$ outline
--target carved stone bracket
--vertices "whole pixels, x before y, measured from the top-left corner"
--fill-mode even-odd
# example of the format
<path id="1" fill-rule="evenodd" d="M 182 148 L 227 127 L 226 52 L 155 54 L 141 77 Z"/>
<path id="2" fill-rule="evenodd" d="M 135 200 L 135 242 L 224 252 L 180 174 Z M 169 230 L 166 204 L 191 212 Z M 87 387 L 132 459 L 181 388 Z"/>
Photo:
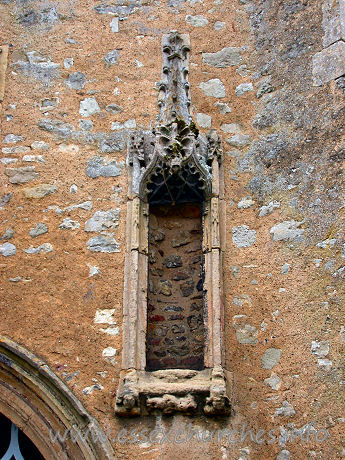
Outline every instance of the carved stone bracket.
<path id="1" fill-rule="evenodd" d="M 122 416 L 133 416 L 149 414 L 160 412 L 167 414 L 178 412 L 190 415 L 197 413 L 203 413 L 208 416 L 223 415 L 230 415 L 231 406 L 226 389 L 226 380 L 221 365 L 214 368 L 201 371 L 176 369 L 170 369 L 151 372 L 140 371 L 132 369 L 128 370 L 123 373 L 115 404 L 115 414 Z"/>

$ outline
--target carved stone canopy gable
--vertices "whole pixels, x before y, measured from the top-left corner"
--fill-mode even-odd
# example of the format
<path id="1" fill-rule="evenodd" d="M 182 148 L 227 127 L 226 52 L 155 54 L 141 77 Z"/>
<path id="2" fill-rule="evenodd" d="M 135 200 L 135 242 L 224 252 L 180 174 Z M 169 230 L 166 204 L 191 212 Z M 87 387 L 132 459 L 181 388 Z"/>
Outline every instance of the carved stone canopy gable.
<path id="1" fill-rule="evenodd" d="M 230 399 L 232 374 L 223 369 L 223 319 L 222 252 L 224 248 L 225 220 L 225 209 L 221 144 L 216 131 L 212 130 L 206 135 L 200 134 L 193 121 L 190 111 L 190 89 L 188 80 L 190 43 L 189 36 L 173 31 L 162 39 L 163 66 L 158 98 L 159 112 L 153 131 L 135 131 L 129 140 L 127 161 L 129 180 L 127 211 L 127 241 L 124 289 L 122 370 L 115 405 L 115 414 L 123 416 L 138 415 L 159 412 L 167 414 L 178 412 L 189 414 L 201 412 L 207 415 L 229 415 L 231 408 Z M 148 371 L 146 348 L 148 322 L 149 248 L 148 235 L 151 209 L 156 205 L 163 206 L 185 205 L 196 202 L 202 209 L 202 230 L 200 256 L 203 268 L 202 298 L 204 341 L 203 364 L 202 370 L 181 368 L 164 368 Z"/>
<path id="2" fill-rule="evenodd" d="M 215 157 L 221 162 L 221 154 L 220 143 L 216 131 L 211 131 L 206 137 L 200 134 L 195 125 L 190 114 L 189 84 L 188 79 L 189 70 L 188 66 L 190 45 L 188 35 L 181 35 L 174 31 L 169 35 L 163 37 L 163 61 L 162 80 L 159 84 L 159 92 L 158 103 L 160 110 L 155 129 L 151 132 L 135 132 L 130 139 L 128 162 L 133 171 L 132 193 L 154 205 L 159 195 L 159 202 L 169 204 L 196 201 L 200 202 L 211 197 L 212 193 L 212 164 Z"/>

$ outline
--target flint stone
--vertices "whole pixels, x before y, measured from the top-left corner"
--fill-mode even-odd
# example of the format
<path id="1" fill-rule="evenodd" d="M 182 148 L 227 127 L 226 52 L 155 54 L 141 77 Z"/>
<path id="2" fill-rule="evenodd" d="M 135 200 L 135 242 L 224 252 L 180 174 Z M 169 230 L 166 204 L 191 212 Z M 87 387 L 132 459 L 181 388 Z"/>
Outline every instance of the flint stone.
<path id="1" fill-rule="evenodd" d="M 38 127 L 43 130 L 51 133 L 58 137 L 67 138 L 71 136 L 74 129 L 73 125 L 57 120 L 48 119 L 44 118 L 45 119 L 41 119 L 38 123 Z"/>
<path id="2" fill-rule="evenodd" d="M 265 379 L 264 381 L 265 385 L 269 386 L 272 390 L 279 390 L 279 389 L 281 382 L 280 378 L 276 375 L 276 374 L 272 373 L 271 377 Z"/>
<path id="3" fill-rule="evenodd" d="M 232 228 L 232 240 L 235 245 L 240 248 L 249 247 L 256 243 L 256 231 L 254 230 L 250 230 L 249 226 L 243 225 L 241 226 L 237 226 Z"/>
<path id="4" fill-rule="evenodd" d="M 202 128 L 210 128 L 212 124 L 212 117 L 209 115 L 201 113 L 197 113 L 197 121 L 198 125 Z"/>
<path id="5" fill-rule="evenodd" d="M 280 202 L 276 201 L 272 201 L 267 205 L 262 206 L 259 211 L 259 217 L 263 217 L 267 215 L 272 214 L 275 209 L 280 208 Z"/>
<path id="6" fill-rule="evenodd" d="M 120 106 L 116 104 L 110 104 L 106 106 L 106 111 L 107 111 L 113 114 L 117 114 L 122 112 L 123 110 L 124 109 Z"/>
<path id="7" fill-rule="evenodd" d="M 237 123 L 231 123 L 229 124 L 222 124 L 220 128 L 223 132 L 231 134 L 241 134 L 242 130 L 240 125 Z"/>
<path id="8" fill-rule="evenodd" d="M 23 189 L 24 195 L 26 198 L 33 199 L 39 199 L 44 197 L 50 194 L 56 193 L 58 189 L 59 188 L 55 185 L 45 184 L 41 184 L 39 185 L 34 187 L 28 188 Z"/>
<path id="9" fill-rule="evenodd" d="M 44 252 L 48 253 L 52 251 L 53 251 L 53 246 L 49 243 L 44 243 L 36 248 L 32 246 L 31 245 L 28 249 L 24 249 L 24 252 L 28 254 L 38 254 L 42 252 Z"/>
<path id="10" fill-rule="evenodd" d="M 265 369 L 271 369 L 279 362 L 281 355 L 281 349 L 273 348 L 268 348 L 264 353 L 261 360 L 262 366 Z"/>
<path id="11" fill-rule="evenodd" d="M 203 62 L 211 66 L 219 68 L 225 68 L 231 66 L 235 66 L 239 64 L 242 60 L 240 53 L 240 49 L 232 47 L 226 47 L 219 51 L 214 53 L 202 53 Z"/>
<path id="12" fill-rule="evenodd" d="M 5 170 L 5 174 L 10 178 L 9 182 L 13 184 L 20 184 L 29 182 L 35 180 L 39 177 L 39 173 L 35 172 L 35 167 L 33 166 L 26 166 L 28 167 L 12 168 L 6 168 Z"/>
<path id="13" fill-rule="evenodd" d="M 177 255 L 170 255 L 164 259 L 163 264 L 164 266 L 165 264 L 166 268 L 173 268 L 180 267 L 183 265 L 181 256 Z"/>
<path id="14" fill-rule="evenodd" d="M 63 211 L 69 212 L 72 211 L 79 209 L 85 210 L 88 211 L 92 210 L 93 205 L 91 201 L 87 201 L 79 204 L 73 205 L 71 205 L 65 208 Z"/>
<path id="15" fill-rule="evenodd" d="M 319 341 L 313 341 L 311 345 L 311 352 L 317 356 L 318 358 L 322 358 L 326 357 L 329 353 L 330 346 L 329 341 L 323 341 L 317 342 Z"/>
<path id="16" fill-rule="evenodd" d="M 217 79 L 211 79 L 206 82 L 202 82 L 199 86 L 206 96 L 208 96 L 218 98 L 223 98 L 226 96 L 225 87 L 223 83 L 222 83 L 220 79 L 216 78 Z"/>
<path id="17" fill-rule="evenodd" d="M 292 405 L 287 401 L 283 401 L 282 406 L 282 407 L 276 409 L 274 414 L 275 418 L 276 416 L 280 416 L 289 417 L 295 415 L 296 413 Z"/>
<path id="18" fill-rule="evenodd" d="M 225 22 L 217 21 L 216 21 L 214 25 L 214 29 L 217 31 L 222 30 L 226 25 L 226 23 Z"/>
<path id="19" fill-rule="evenodd" d="M 193 280 L 189 280 L 184 283 L 180 285 L 180 290 L 183 297 L 187 297 L 191 295 L 193 293 L 194 289 L 194 282 Z"/>
<path id="20" fill-rule="evenodd" d="M 339 41 L 318 53 L 313 56 L 313 86 L 320 86 L 345 74 L 345 41 Z"/>
<path id="21" fill-rule="evenodd" d="M 180 231 L 182 232 L 179 232 L 176 238 L 173 238 L 172 243 L 172 247 L 180 247 L 189 244 L 191 241 L 191 237 L 190 233 L 185 231 Z"/>
<path id="22" fill-rule="evenodd" d="M 66 229 L 75 230 L 79 228 L 80 228 L 80 223 L 69 218 L 65 218 L 61 223 L 59 226 L 59 229 Z"/>
<path id="23" fill-rule="evenodd" d="M 123 162 L 118 162 L 114 160 L 107 162 L 105 158 L 98 156 L 89 159 L 86 169 L 86 175 L 92 178 L 96 178 L 101 176 L 104 177 L 114 177 L 122 175 L 122 170 L 124 166 Z"/>
<path id="24" fill-rule="evenodd" d="M 303 221 L 299 222 L 293 221 L 286 221 L 277 224 L 271 228 L 270 233 L 273 234 L 273 241 L 291 241 L 300 242 L 304 240 L 304 229 L 299 229 L 300 225 L 302 225 Z"/>
<path id="25" fill-rule="evenodd" d="M 109 66 L 117 64 L 119 56 L 119 51 L 115 49 L 109 52 L 104 56 L 104 60 L 108 67 Z"/>
<path id="26" fill-rule="evenodd" d="M 196 15 L 194 16 L 190 15 L 186 15 L 185 20 L 187 23 L 195 27 L 203 27 L 207 25 L 208 23 L 208 19 L 201 15 Z"/>
<path id="27" fill-rule="evenodd" d="M 218 108 L 220 113 L 224 115 L 231 112 L 231 108 L 228 105 L 228 104 L 220 102 L 215 102 L 214 105 Z"/>
<path id="28" fill-rule="evenodd" d="M 238 97 L 240 97 L 247 93 L 248 92 L 253 91 L 254 88 L 253 87 L 252 83 L 242 83 L 236 87 L 235 92 Z"/>
<path id="29" fill-rule="evenodd" d="M 7 135 L 6 135 L 3 141 L 5 143 L 10 144 L 24 141 L 24 138 L 22 136 L 13 134 L 9 134 Z"/>
<path id="30" fill-rule="evenodd" d="M 109 153 L 118 152 L 124 150 L 127 144 L 127 140 L 126 133 L 120 132 L 113 132 L 106 138 L 102 141 L 100 145 L 100 149 L 102 153 Z"/>
<path id="31" fill-rule="evenodd" d="M 86 98 L 80 102 L 80 107 L 79 112 L 82 117 L 88 117 L 95 114 L 100 112 L 100 108 L 95 98 L 91 97 L 92 98 Z"/>
<path id="32" fill-rule="evenodd" d="M 290 452 L 287 450 L 285 449 L 283 450 L 277 455 L 276 460 L 290 460 Z"/>
<path id="33" fill-rule="evenodd" d="M 116 253 L 121 251 L 120 244 L 116 242 L 116 241 L 112 235 L 100 235 L 98 236 L 93 237 L 88 241 L 87 245 L 88 249 L 93 252 L 112 253 Z"/>
<path id="34" fill-rule="evenodd" d="M 242 148 L 249 145 L 250 143 L 250 135 L 236 134 L 235 135 L 230 138 L 229 138 L 226 140 L 228 144 L 234 147 L 241 148 Z"/>
<path id="35" fill-rule="evenodd" d="M 0 245 L 0 254 L 4 256 L 5 257 L 12 256 L 16 254 L 16 246 L 10 243 L 6 242 L 4 244 Z"/>
<path id="36" fill-rule="evenodd" d="M 50 145 L 50 144 L 43 141 L 35 141 L 31 144 L 31 148 L 35 150 L 43 150 L 45 151 L 49 149 Z"/>
<path id="37" fill-rule="evenodd" d="M 236 330 L 236 337 L 239 343 L 243 344 L 256 345 L 258 342 L 258 331 L 256 327 L 252 326 L 249 324 L 245 324 L 244 327 L 241 327 Z"/>
<path id="38" fill-rule="evenodd" d="M 112 32 L 115 33 L 119 32 L 119 19 L 118 17 L 114 17 L 110 23 L 110 27 Z"/>
<path id="39" fill-rule="evenodd" d="M 31 149 L 29 147 L 23 146 L 14 146 L 12 147 L 6 147 L 2 148 L 2 153 L 9 155 L 12 155 L 25 153 L 29 153 Z"/>
<path id="40" fill-rule="evenodd" d="M 31 229 L 29 232 L 29 235 L 33 238 L 46 233 L 48 232 L 48 228 L 46 224 L 42 223 L 37 223 L 36 227 Z"/>
<path id="41" fill-rule="evenodd" d="M 8 240 L 12 239 L 12 238 L 14 234 L 14 230 L 9 228 L 7 228 L 1 238 L 1 240 Z"/>
<path id="42" fill-rule="evenodd" d="M 323 43 L 324 49 L 337 41 L 341 40 L 345 40 L 345 0 L 340 0 L 336 1 L 332 0 L 323 0 L 322 10 L 323 14 L 322 27 L 325 33 L 323 39 Z"/>
<path id="43" fill-rule="evenodd" d="M 113 229 L 119 225 L 120 209 L 116 208 L 108 211 L 97 211 L 85 224 L 84 228 L 86 232 L 99 232 L 111 229 Z"/>
<path id="44" fill-rule="evenodd" d="M 171 296 L 172 294 L 172 285 L 171 281 L 167 280 L 161 280 L 160 279 L 158 288 L 159 292 L 160 293 L 166 296 Z"/>
<path id="45" fill-rule="evenodd" d="M 86 81 L 86 79 L 85 75 L 81 72 L 75 72 L 71 74 L 70 74 L 66 80 L 65 79 L 66 86 L 67 86 L 72 89 L 79 90 L 83 89 L 85 85 Z"/>

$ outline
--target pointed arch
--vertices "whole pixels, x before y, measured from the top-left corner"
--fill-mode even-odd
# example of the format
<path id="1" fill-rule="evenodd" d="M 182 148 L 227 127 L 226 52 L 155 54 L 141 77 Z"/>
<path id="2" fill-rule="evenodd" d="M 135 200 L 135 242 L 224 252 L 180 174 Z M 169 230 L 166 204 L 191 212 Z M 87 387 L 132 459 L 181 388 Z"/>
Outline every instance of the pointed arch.
<path id="1" fill-rule="evenodd" d="M 23 347 L 17 344 L 6 337 L 0 335 L 0 412 L 14 423 L 35 445 L 45 458 L 52 460 L 78 459 L 111 460 L 115 459 L 112 447 L 95 419 L 89 415 L 81 403 L 70 390 L 52 371 L 49 366 Z M 64 441 L 57 435 L 58 431 L 63 436 L 65 432 L 71 428 L 83 435 L 73 442 L 69 435 Z"/>

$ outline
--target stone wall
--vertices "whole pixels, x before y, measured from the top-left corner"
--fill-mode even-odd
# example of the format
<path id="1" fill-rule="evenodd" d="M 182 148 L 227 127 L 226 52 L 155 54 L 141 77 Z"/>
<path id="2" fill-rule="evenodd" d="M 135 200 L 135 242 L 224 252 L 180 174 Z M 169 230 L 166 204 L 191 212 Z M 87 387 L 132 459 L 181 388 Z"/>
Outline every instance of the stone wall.
<path id="1" fill-rule="evenodd" d="M 0 332 L 41 357 L 68 386 L 109 434 L 118 458 L 169 459 L 176 457 L 275 460 L 344 458 L 344 351 L 345 341 L 344 300 L 345 253 L 344 216 L 344 73 L 342 57 L 344 38 L 338 13 L 343 7 L 342 0 L 137 0 L 120 0 L 116 2 L 0 0 L 0 8 L 0 88 L 1 120 L 1 227 L 0 257 L 1 283 Z M 156 416 L 125 420 L 114 416 L 113 406 L 121 369 L 123 291 L 127 181 L 126 146 L 128 135 L 137 128 L 152 129 L 158 112 L 156 83 L 161 75 L 161 35 L 175 29 L 191 35 L 190 82 L 194 120 L 202 133 L 213 127 L 223 136 L 226 222 L 221 222 L 225 237 L 223 268 L 225 335 L 224 346 L 225 368 L 235 376 L 232 383 L 233 411 L 230 418 L 220 419 Z M 168 430 L 184 443 L 170 443 L 161 437 L 131 442 L 130 430 Z M 217 429 L 239 430 L 234 443 L 225 436 L 217 440 Z M 265 429 L 265 436 L 239 438 L 243 424 L 255 434 Z M 195 435 L 187 443 L 188 424 L 204 436 L 204 442 Z M 319 443 L 315 436 L 319 429 L 327 430 L 329 438 Z M 302 429 L 303 440 L 290 441 L 295 429 Z M 117 441 L 121 429 L 127 429 L 124 443 Z M 275 438 L 271 441 L 267 434 L 272 428 Z"/>
<path id="2" fill-rule="evenodd" d="M 148 312 L 147 355 L 147 368 L 153 370 L 170 368 L 197 369 L 203 369 L 204 337 L 202 259 L 202 240 L 201 207 L 195 204 L 150 207 L 149 228 L 149 279 Z"/>

